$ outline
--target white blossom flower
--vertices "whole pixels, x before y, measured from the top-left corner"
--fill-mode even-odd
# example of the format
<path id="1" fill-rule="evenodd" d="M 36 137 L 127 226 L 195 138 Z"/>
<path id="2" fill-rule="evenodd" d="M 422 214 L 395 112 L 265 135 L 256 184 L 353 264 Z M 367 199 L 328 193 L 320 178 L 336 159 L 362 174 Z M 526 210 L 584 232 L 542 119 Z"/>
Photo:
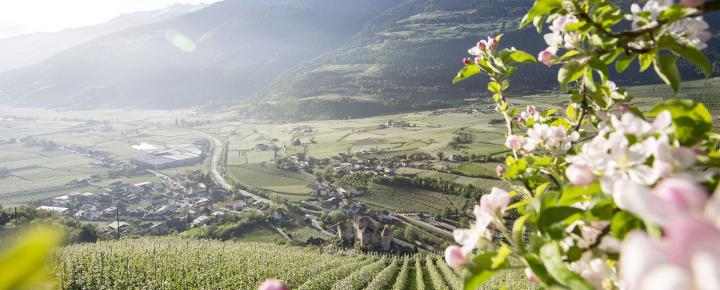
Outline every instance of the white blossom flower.
<path id="1" fill-rule="evenodd" d="M 582 254 L 580 259 L 574 262 L 570 263 L 569 268 L 573 271 L 577 273 L 597 289 L 612 289 L 617 280 L 617 275 L 614 269 L 609 266 L 608 265 L 603 258 L 593 257 L 592 252 L 587 251 Z"/>
<path id="2" fill-rule="evenodd" d="M 478 204 L 476 205 L 473 212 L 476 220 L 474 224 L 472 224 L 470 229 L 457 229 L 453 231 L 453 236 L 456 242 L 462 246 L 461 248 L 463 253 L 467 254 L 473 251 L 477 247 L 481 240 L 485 239 L 489 240 L 491 238 L 491 234 L 488 228 L 492 221 L 492 216 L 485 213 Z"/>
<path id="3" fill-rule="evenodd" d="M 707 47 L 707 42 L 710 38 L 711 34 L 708 30 L 709 26 L 700 15 L 699 17 L 681 19 L 670 24 L 667 30 L 678 42 L 696 47 L 698 49 L 703 49 Z M 632 28 L 637 29 L 646 25 L 656 22 L 661 12 L 668 9 L 672 6 L 673 1 L 669 0 L 649 0 L 642 8 L 637 4 L 632 4 L 631 9 L 631 14 L 626 15 L 626 19 L 632 21 Z M 645 42 L 634 43 L 640 47 L 644 47 L 648 44 Z"/>
<path id="4" fill-rule="evenodd" d="M 672 0 L 648 0 L 642 8 L 637 4 L 631 4 L 631 14 L 626 15 L 626 19 L 632 21 L 632 28 L 637 29 L 651 22 L 656 21 L 661 12 L 670 8 L 673 4 Z"/>
<path id="5" fill-rule="evenodd" d="M 481 197 L 480 205 L 475 205 L 473 212 L 476 220 L 470 229 L 457 229 L 452 232 L 455 240 L 458 244 L 462 245 L 461 249 L 466 255 L 474 250 L 479 245 L 482 240 L 491 240 L 491 233 L 488 227 L 495 220 L 499 221 L 502 215 L 510 202 L 510 196 L 507 191 L 497 188 L 493 188 L 490 194 L 485 195 Z"/>
<path id="6" fill-rule="evenodd" d="M 570 149 L 572 142 L 579 140 L 579 134 L 575 132 L 568 136 L 566 129 L 560 126 L 550 126 L 546 124 L 536 124 L 527 131 L 528 136 L 523 145 L 523 149 L 529 152 L 537 149 L 541 149 L 549 151 L 555 151 L 564 152 Z"/>
<path id="7" fill-rule="evenodd" d="M 689 45 L 701 50 L 706 48 L 708 42 L 712 35 L 708 30 L 710 25 L 700 16 L 692 18 L 685 18 L 672 23 L 669 27 L 668 30 L 678 42 Z"/>

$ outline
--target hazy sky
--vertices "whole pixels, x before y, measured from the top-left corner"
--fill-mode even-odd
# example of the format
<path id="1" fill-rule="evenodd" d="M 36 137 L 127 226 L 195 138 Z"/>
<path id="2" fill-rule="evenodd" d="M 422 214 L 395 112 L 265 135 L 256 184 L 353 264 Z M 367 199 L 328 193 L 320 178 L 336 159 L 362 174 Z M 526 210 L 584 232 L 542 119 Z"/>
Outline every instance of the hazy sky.
<path id="1" fill-rule="evenodd" d="M 216 2 L 220 0 L 0 0 L 0 38 L 33 32 L 57 31 L 62 29 L 97 24 L 107 21 L 121 14 L 138 11 L 160 9 L 176 3 L 207 3 Z"/>

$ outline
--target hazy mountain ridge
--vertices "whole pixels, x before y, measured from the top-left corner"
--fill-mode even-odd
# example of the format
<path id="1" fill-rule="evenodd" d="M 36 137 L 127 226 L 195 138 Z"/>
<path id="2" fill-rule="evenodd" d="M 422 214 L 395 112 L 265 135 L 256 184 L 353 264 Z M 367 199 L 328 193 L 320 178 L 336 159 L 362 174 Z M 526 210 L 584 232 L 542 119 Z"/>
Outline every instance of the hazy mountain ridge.
<path id="1" fill-rule="evenodd" d="M 73 47 L 82 43 L 101 36 L 135 26 L 164 20 L 198 10 L 208 6 L 204 4 L 192 5 L 188 4 L 177 4 L 160 10 L 144 11 L 120 15 L 107 22 L 101 24 L 76 28 L 65 29 L 57 32 L 33 33 L 0 39 L 0 72 L 7 71 L 40 62 L 60 51 Z"/>
<path id="2" fill-rule="evenodd" d="M 99 37 L 61 52 L 38 64 L 0 74 L 0 100 L 10 105 L 81 107 L 133 107 L 172 108 L 241 101 L 259 106 L 258 115 L 269 116 L 274 115 L 310 118 L 318 114 L 328 118 L 355 116 L 353 109 L 363 107 L 363 115 L 432 108 L 451 105 L 458 100 L 485 96 L 484 81 L 471 81 L 453 86 L 450 82 L 470 47 L 481 37 L 505 33 L 501 45 L 517 47 L 533 54 L 545 48 L 543 37 L 532 28 L 518 30 L 518 22 L 532 4 L 533 0 L 361 0 L 226 0 L 196 11 L 165 20 L 129 28 Z M 555 89 L 557 83 L 554 71 L 537 65 L 524 65 L 512 81 L 514 95 Z M 622 84 L 658 82 L 652 75 L 627 72 L 618 78 Z M 707 52 L 718 68 L 720 44 L 715 37 Z M 694 78 L 699 76 L 692 66 L 684 65 L 680 67 L 685 77 Z M 708 18 L 713 28 L 720 23 L 720 16 L 712 15 Z M 278 104 L 285 106 L 280 110 L 274 107 Z"/>
<path id="3" fill-rule="evenodd" d="M 302 1 L 275 0 L 257 1 L 229 0 L 213 4 L 204 9 L 169 20 L 132 28 L 98 38 L 63 52 L 39 64 L 0 75 L 1 98 L 20 105 L 53 105 L 72 106 L 77 105 L 116 106 L 179 107 L 242 98 L 254 93 L 282 71 L 297 62 L 309 59 L 338 46 L 357 33 L 365 22 L 396 2 L 387 0 L 341 1 L 322 0 Z M 178 39 L 192 51 L 184 51 L 173 45 Z"/>

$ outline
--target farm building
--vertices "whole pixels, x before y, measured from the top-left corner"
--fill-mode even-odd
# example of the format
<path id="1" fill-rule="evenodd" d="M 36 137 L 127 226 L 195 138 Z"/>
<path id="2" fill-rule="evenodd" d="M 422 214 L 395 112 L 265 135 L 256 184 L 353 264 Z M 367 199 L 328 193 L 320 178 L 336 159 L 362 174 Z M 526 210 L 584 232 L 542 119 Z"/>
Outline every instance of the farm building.
<path id="1" fill-rule="evenodd" d="M 131 146 L 135 149 L 144 152 L 142 156 L 133 159 L 134 162 L 141 166 L 153 169 L 162 169 L 193 165 L 201 162 L 204 157 L 202 149 L 196 145 L 190 144 L 171 145 L 166 147 L 145 143 Z"/>

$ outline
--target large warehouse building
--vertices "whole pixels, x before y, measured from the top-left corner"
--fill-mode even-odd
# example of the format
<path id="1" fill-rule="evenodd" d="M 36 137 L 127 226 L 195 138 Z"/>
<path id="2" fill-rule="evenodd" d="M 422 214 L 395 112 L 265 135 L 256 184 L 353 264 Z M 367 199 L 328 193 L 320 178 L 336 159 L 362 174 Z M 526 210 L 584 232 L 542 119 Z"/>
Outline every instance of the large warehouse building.
<path id="1" fill-rule="evenodd" d="M 153 169 L 161 169 L 193 165 L 202 161 L 204 157 L 203 150 L 201 147 L 193 144 L 185 144 L 161 146 L 148 143 L 141 143 L 141 144 L 131 146 L 135 149 L 143 152 L 142 156 L 133 159 L 134 162 L 141 166 Z"/>

